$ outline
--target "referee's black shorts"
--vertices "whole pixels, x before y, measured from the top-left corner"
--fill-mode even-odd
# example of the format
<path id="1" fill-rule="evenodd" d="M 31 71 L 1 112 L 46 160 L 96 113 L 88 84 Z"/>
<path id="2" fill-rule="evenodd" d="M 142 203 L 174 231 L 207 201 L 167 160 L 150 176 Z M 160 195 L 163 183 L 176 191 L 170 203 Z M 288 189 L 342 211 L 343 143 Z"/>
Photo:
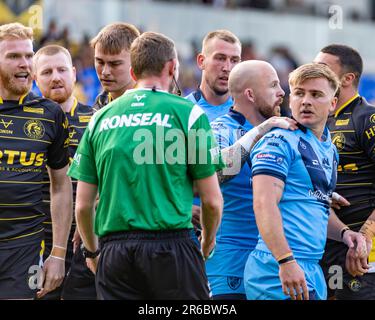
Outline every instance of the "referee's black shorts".
<path id="1" fill-rule="evenodd" d="M 99 299 L 120 299 L 129 300 L 152 299 L 209 299 L 209 291 L 204 262 L 197 244 L 193 239 L 195 235 L 192 229 L 181 229 L 183 230 L 161 231 L 154 232 L 146 231 L 137 231 L 114 233 L 101 238 L 101 250 L 96 277 L 96 288 Z"/>

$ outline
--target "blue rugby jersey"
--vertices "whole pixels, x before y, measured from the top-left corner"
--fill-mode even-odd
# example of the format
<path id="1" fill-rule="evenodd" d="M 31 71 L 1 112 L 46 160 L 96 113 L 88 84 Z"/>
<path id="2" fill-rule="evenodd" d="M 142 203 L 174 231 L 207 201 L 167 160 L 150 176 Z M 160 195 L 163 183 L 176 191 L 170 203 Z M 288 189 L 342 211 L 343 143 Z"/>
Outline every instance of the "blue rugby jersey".
<path id="1" fill-rule="evenodd" d="M 256 225 L 253 209 L 253 202 L 251 180 L 251 164 L 250 159 L 244 164 L 236 176 L 220 185 L 224 200 L 224 205 L 222 221 L 217 233 L 217 247 L 221 249 L 254 249 L 258 239 L 258 231 Z M 211 123 L 212 129 L 221 150 L 233 145 L 236 141 L 249 131 L 253 127 L 242 114 L 231 109 L 229 113 L 217 119 Z"/>
<path id="2" fill-rule="evenodd" d="M 261 174 L 273 176 L 283 181 L 285 185 L 283 194 L 279 206 L 286 238 L 296 258 L 318 260 L 322 257 L 326 241 L 329 210 L 329 199 L 336 185 L 338 154 L 336 149 L 331 140 L 329 131 L 326 127 L 323 136 L 323 141 L 319 141 L 312 131 L 301 126 L 300 130 L 290 131 L 282 129 L 275 129 L 263 137 L 256 145 L 251 153 L 253 176 Z M 270 252 L 260 236 L 256 249 Z"/>
<path id="3" fill-rule="evenodd" d="M 210 105 L 205 99 L 200 89 L 198 88 L 197 90 L 192 92 L 187 96 L 185 98 L 191 101 L 201 107 L 205 112 L 208 118 L 210 123 L 217 118 L 224 115 L 228 113 L 230 108 L 233 106 L 233 100 L 231 96 L 228 99 L 225 103 L 217 106 Z M 194 197 L 193 202 L 194 205 L 200 206 L 200 198 L 198 197 Z"/>
<path id="4" fill-rule="evenodd" d="M 229 97 L 225 103 L 217 106 L 211 105 L 206 101 L 200 89 L 198 88 L 197 90 L 189 94 L 186 98 L 187 99 L 200 106 L 205 112 L 208 117 L 209 121 L 210 122 L 211 122 L 217 118 L 226 114 L 227 114 L 230 108 L 233 104 L 233 100 L 231 96 Z"/>

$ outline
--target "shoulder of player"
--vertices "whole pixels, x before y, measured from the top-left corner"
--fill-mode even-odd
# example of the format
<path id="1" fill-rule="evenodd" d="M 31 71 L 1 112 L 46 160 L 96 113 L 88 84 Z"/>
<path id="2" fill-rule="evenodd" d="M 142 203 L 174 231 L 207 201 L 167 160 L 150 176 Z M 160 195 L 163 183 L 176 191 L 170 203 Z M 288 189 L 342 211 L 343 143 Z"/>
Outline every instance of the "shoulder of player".
<path id="1" fill-rule="evenodd" d="M 43 116 L 43 117 L 47 117 L 51 116 L 52 117 L 57 114 L 64 114 L 59 104 L 51 100 L 46 98 L 33 95 L 30 95 L 27 101 L 26 101 L 22 104 L 24 112 L 39 114 Z"/>
<path id="2" fill-rule="evenodd" d="M 93 108 L 89 106 L 82 103 L 78 102 L 77 106 L 77 110 L 76 108 L 78 114 L 87 115 L 92 115 L 94 112 Z"/>
<path id="3" fill-rule="evenodd" d="M 357 133 L 362 134 L 363 130 L 368 127 L 371 126 L 375 126 L 375 106 L 374 106 L 370 104 L 362 97 L 361 98 L 361 102 L 354 108 L 352 110 L 351 118 L 353 122 L 353 128 Z"/>
<path id="4" fill-rule="evenodd" d="M 213 129 L 232 129 L 239 128 L 239 125 L 237 121 L 236 121 L 231 117 L 227 114 L 224 115 L 219 117 L 212 121 L 210 124 Z"/>

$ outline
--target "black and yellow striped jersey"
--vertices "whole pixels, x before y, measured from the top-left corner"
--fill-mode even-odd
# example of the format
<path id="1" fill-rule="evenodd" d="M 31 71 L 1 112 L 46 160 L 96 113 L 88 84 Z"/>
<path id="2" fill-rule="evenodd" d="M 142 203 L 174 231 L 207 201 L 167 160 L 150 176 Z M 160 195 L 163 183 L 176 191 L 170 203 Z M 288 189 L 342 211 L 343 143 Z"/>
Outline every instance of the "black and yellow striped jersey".
<path id="1" fill-rule="evenodd" d="M 0 99 L 0 248 L 8 248 L 20 246 L 36 241 L 40 241 L 43 235 L 43 223 L 45 216 L 42 207 L 42 197 L 43 177 L 47 165 L 52 169 L 61 169 L 69 163 L 68 147 L 69 143 L 68 124 L 66 117 L 60 106 L 49 100 L 29 93 L 18 101 L 11 101 Z"/>
<path id="2" fill-rule="evenodd" d="M 351 99 L 337 110 L 334 116 L 330 117 L 328 123 L 331 133 L 333 142 L 337 147 L 339 154 L 338 179 L 336 191 L 350 201 L 351 205 L 336 211 L 339 218 L 346 224 L 355 230 L 359 229 L 369 216 L 375 207 L 375 107 L 368 104 L 365 99 L 357 94 Z"/>
<path id="3" fill-rule="evenodd" d="M 80 103 L 75 99 L 73 106 L 70 112 L 65 113 L 68 120 L 69 142 L 69 152 L 70 162 L 72 161 L 77 148 L 79 143 L 88 124 L 94 111 L 91 107 Z M 50 195 L 49 188 L 50 186 L 48 173 L 46 173 L 44 177 L 43 195 L 44 211 L 47 215 L 45 223 L 47 229 L 52 232 L 51 229 L 50 201 Z M 73 188 L 73 199 L 75 203 L 75 198 L 77 181 L 72 178 Z"/>
<path id="4" fill-rule="evenodd" d="M 97 96 L 94 103 L 93 108 L 95 112 L 99 110 L 111 102 L 113 99 L 110 93 L 106 91 L 103 91 Z"/>

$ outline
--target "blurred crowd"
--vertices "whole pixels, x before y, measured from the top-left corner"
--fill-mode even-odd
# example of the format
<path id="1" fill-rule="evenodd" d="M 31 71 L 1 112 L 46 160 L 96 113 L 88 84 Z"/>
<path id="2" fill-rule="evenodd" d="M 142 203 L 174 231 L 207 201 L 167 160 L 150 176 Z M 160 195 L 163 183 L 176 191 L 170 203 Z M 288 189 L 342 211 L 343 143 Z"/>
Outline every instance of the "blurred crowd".
<path id="1" fill-rule="evenodd" d="M 80 43 L 75 43 L 70 36 L 69 29 L 66 27 L 59 28 L 56 20 L 51 20 L 47 30 L 35 43 L 37 49 L 48 44 L 54 43 L 59 44 L 67 48 L 71 53 L 74 65 L 77 71 L 77 82 L 75 94 L 79 100 L 89 105 L 93 104 L 96 96 L 101 90 L 100 83 L 96 75 L 94 64 L 94 52 L 90 45 L 91 36 L 85 35 Z M 251 40 L 241 39 L 243 44 L 242 51 L 242 60 L 262 59 L 270 62 L 278 72 L 282 87 L 287 93 L 288 87 L 288 74 L 300 64 L 286 46 L 280 45 L 273 47 L 265 57 L 258 54 L 255 44 Z M 195 39 L 191 44 L 191 54 L 187 57 L 180 57 L 181 68 L 179 82 L 183 96 L 187 95 L 198 87 L 201 73 L 196 64 L 196 55 L 201 51 L 201 39 Z M 34 91 L 38 93 L 38 88 L 34 87 Z M 289 111 L 285 108 L 285 115 Z M 287 105 L 287 101 L 284 101 L 284 105 Z"/>

